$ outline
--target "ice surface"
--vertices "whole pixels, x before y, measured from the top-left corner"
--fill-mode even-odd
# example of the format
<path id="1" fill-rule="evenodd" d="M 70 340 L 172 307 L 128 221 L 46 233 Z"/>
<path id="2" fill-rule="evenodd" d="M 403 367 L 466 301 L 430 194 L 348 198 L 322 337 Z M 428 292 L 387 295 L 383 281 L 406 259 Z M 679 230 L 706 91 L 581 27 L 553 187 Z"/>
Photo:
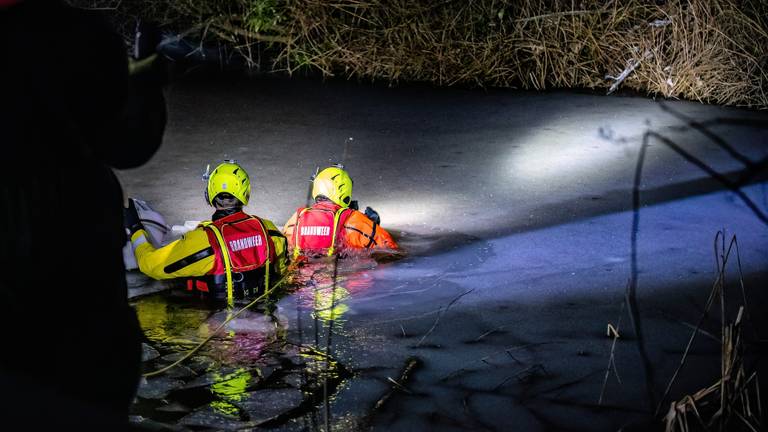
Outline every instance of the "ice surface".
<path id="1" fill-rule="evenodd" d="M 679 360 L 714 280 L 713 239 L 719 229 L 736 236 L 752 315 L 764 329 L 765 273 L 768 266 L 768 230 L 742 198 L 748 197 L 763 214 L 767 211 L 765 172 L 754 174 L 737 195 L 658 140 L 651 140 L 640 177 L 639 214 L 632 213 L 633 184 L 643 135 L 647 130 L 669 137 L 693 157 L 733 180 L 751 174 L 731 153 L 735 152 L 755 162 L 768 156 L 767 114 L 691 103 L 553 92 L 545 94 L 493 91 L 370 88 L 338 83 L 258 80 L 251 83 L 178 86 L 171 92 L 169 128 L 164 146 L 147 166 L 119 174 L 128 194 L 146 198 L 173 223 L 211 216 L 201 197 L 200 170 L 214 159 L 234 157 L 251 171 L 254 187 L 248 211 L 281 224 L 305 201 L 306 180 L 316 166 L 341 155 L 344 139 L 354 135 L 346 163 L 355 182 L 355 198 L 375 209 L 409 255 L 399 262 L 343 261 L 334 282 L 332 268 L 306 268 L 297 273 L 297 282 L 278 304 L 277 321 L 253 311 L 237 319 L 201 352 L 210 362 L 194 371 L 205 374 L 187 390 L 207 389 L 219 382 L 211 374 L 245 369 L 252 377 L 246 389 L 224 385 L 217 404 L 207 400 L 179 423 L 217 429 L 247 427 L 279 412 L 291 411 L 299 418 L 284 425 L 302 430 L 322 429 L 323 399 L 310 412 L 290 410 L 301 402 L 296 390 L 273 388 L 308 377 L 316 389 L 325 376 L 334 384 L 329 404 L 332 425 L 371 425 L 376 430 L 641 430 L 653 420 L 646 384 L 658 399 Z M 224 316 L 154 294 L 134 302 L 149 339 L 167 349 L 183 352 L 211 332 Z M 719 369 L 719 347 L 705 338 L 697 341 L 697 353 L 673 390 L 675 399 L 713 384 Z M 635 254 L 638 274 L 637 303 L 651 370 L 644 370 L 637 337 L 623 304 Z M 619 380 L 611 373 L 603 406 L 597 406 L 611 345 L 605 327 L 621 325 L 615 352 Z M 250 399 L 264 390 L 285 392 L 275 410 Z M 424 362 L 402 383 L 397 383 L 410 356 Z M 696 120 L 707 133 L 669 112 L 670 108 Z M 729 266 L 730 293 L 737 294 L 736 269 Z M 272 368 L 263 381 L 255 378 L 258 364 Z M 632 251 L 633 220 L 638 222 L 636 251 Z M 768 373 L 765 359 L 755 359 L 758 370 Z M 717 322 L 707 322 L 709 332 L 719 332 Z M 391 393 L 378 409 L 373 406 Z"/>

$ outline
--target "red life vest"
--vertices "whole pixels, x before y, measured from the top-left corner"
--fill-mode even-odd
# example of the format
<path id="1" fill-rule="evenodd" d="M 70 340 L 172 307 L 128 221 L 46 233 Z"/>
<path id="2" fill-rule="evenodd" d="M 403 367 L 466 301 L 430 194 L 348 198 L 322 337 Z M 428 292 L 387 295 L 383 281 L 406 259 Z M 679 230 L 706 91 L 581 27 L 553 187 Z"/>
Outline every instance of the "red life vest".
<path id="1" fill-rule="evenodd" d="M 303 254 L 328 254 L 330 248 L 339 249 L 343 247 L 345 230 L 341 229 L 352 212 L 352 209 L 345 208 L 330 202 L 320 202 L 309 208 L 300 208 L 296 211 L 298 215 L 293 234 L 294 249 L 298 248 Z M 334 223 L 338 215 L 338 220 Z"/>
<path id="2" fill-rule="evenodd" d="M 260 219 L 242 212 L 238 212 L 212 222 L 211 225 L 215 226 L 221 234 L 228 250 L 232 272 L 245 272 L 262 267 L 265 263 L 269 254 L 270 262 L 276 262 L 275 246 L 265 229 Z M 206 232 L 208 236 L 209 242 L 215 253 L 215 263 L 209 274 L 214 275 L 226 274 L 226 270 L 220 243 L 211 227 L 207 227 Z"/>

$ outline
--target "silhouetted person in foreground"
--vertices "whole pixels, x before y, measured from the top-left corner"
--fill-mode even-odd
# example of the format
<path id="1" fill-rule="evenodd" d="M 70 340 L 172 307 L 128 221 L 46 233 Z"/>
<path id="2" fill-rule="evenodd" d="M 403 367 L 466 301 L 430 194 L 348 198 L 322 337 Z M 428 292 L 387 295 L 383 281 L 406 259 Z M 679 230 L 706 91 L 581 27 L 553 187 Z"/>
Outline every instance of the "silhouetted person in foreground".
<path id="1" fill-rule="evenodd" d="M 127 413 L 138 383 L 141 361 L 141 332 L 135 313 L 129 305 L 121 250 L 126 241 L 122 218 L 123 199 L 121 188 L 111 168 L 133 168 L 146 162 L 160 145 L 165 121 L 165 108 L 159 80 L 150 76 L 129 75 L 126 49 L 120 37 L 92 12 L 71 8 L 58 1 L 34 0 L 0 0 L 0 177 L 0 261 L 3 270 L 0 279 L 0 430 L 121 430 L 127 427 Z"/>

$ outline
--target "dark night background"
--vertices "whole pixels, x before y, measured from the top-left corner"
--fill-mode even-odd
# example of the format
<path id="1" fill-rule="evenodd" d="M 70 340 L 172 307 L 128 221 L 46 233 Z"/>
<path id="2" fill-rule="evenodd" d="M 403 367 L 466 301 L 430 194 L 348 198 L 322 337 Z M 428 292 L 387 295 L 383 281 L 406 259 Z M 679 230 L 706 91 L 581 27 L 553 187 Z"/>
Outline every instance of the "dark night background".
<path id="1" fill-rule="evenodd" d="M 184 294 L 177 282 L 155 282 L 131 267 L 126 273 L 128 305 L 136 310 L 142 333 L 142 371 L 149 372 L 171 364 L 212 334 L 202 350 L 165 374 L 142 378 L 128 413 L 133 430 L 242 430 L 532 430 L 764 430 L 768 372 L 765 280 L 768 261 L 768 91 L 768 4 L 755 0 L 681 1 L 587 1 L 225 0 L 143 1 L 79 0 L 70 2 L 99 24 L 102 38 L 64 37 L 68 23 L 53 14 L 31 26 L 10 25 L 14 6 L 0 11 L 5 92 L 3 136 L 5 161 L 3 238 L 24 239 L 17 226 L 60 226 L 77 231 L 78 245 L 48 269 L 47 281 L 72 280 L 86 295 L 6 296 L 5 333 L 3 374 L 4 393 L 9 430 L 37 429 L 52 414 L 88 430 L 90 413 L 99 422 L 99 401 L 80 407 L 56 393 L 37 392 L 51 382 L 86 396 L 104 380 L 130 380 L 130 354 L 114 335 L 125 291 L 111 291 L 106 269 L 80 281 L 77 271 L 117 250 L 123 239 L 104 240 L 113 226 L 83 223 L 117 217 L 90 213 L 102 199 L 116 205 L 120 195 L 146 200 L 167 225 L 166 243 L 211 215 L 202 197 L 205 166 L 234 158 L 250 171 L 253 191 L 247 210 L 282 224 L 306 199 L 307 181 L 318 166 L 343 161 L 354 181 L 354 199 L 374 208 L 406 253 L 405 258 L 372 257 L 298 271 L 279 295 L 243 313 L 214 334 L 232 311 L 212 309 Z M 14 208 L 38 187 L 24 182 L 29 160 L 62 182 L 39 198 L 26 216 Z M 40 99 L 75 108 L 88 136 L 60 135 L 62 111 L 40 110 Z M 24 275 L 35 273 L 42 257 L 12 259 L 17 242 L 8 242 L 2 259 Z M 110 105 L 116 92 L 135 115 L 124 118 Z M 112 75 L 85 74 L 111 59 L 119 70 Z M 87 142 L 96 150 L 79 153 L 63 147 L 65 142 Z"/>

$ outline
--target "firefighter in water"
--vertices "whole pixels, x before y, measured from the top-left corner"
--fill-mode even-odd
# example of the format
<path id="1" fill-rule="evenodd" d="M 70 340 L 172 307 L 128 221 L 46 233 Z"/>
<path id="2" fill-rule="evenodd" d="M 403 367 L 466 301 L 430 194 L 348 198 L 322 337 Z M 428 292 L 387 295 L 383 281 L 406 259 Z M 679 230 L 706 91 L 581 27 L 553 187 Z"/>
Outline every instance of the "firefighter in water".
<path id="1" fill-rule="evenodd" d="M 348 173 L 341 166 L 331 166 L 319 172 L 313 181 L 312 196 L 316 202 L 310 207 L 298 209 L 286 223 L 283 230 L 295 260 L 301 256 L 310 257 L 353 254 L 358 251 L 378 251 L 399 253 L 398 246 L 389 233 L 379 226 L 380 220 L 379 215 L 368 207 L 364 213 L 357 210 L 356 205 L 351 199 L 353 182 Z"/>
<path id="2" fill-rule="evenodd" d="M 271 282 L 272 287 L 287 268 L 287 240 L 271 221 L 245 213 L 242 207 L 248 204 L 251 188 L 249 177 L 246 171 L 234 161 L 226 161 L 216 167 L 209 177 L 205 197 L 207 202 L 216 209 L 211 221 L 204 222 L 174 242 L 157 249 L 147 240 L 147 234 L 140 221 L 132 199 L 126 212 L 126 226 L 131 232 L 130 236 L 139 269 L 145 274 L 156 279 L 188 278 L 187 289 L 207 292 L 212 300 L 220 301 L 226 299 L 231 305 L 233 300 L 251 296 Z"/>

